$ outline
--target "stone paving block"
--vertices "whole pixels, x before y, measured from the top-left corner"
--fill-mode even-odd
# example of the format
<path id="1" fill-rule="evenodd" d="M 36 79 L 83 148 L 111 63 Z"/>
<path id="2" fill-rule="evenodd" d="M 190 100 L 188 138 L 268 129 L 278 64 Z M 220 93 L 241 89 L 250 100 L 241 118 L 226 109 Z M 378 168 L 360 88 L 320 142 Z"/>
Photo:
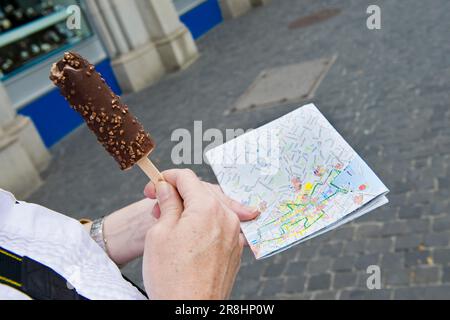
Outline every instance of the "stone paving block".
<path id="1" fill-rule="evenodd" d="M 424 267 L 415 268 L 415 269 L 411 271 L 411 278 L 413 283 L 420 284 L 436 284 L 439 282 L 441 273 L 440 268 L 435 266 L 422 266 Z"/>
<path id="2" fill-rule="evenodd" d="M 438 178 L 438 184 L 439 188 L 449 190 L 450 188 L 450 178 L 448 177 L 442 177 Z"/>
<path id="3" fill-rule="evenodd" d="M 392 294 L 390 290 L 378 289 L 371 290 L 365 289 L 367 290 L 344 290 L 341 292 L 340 299 L 343 300 L 388 300 L 391 298 L 391 294 Z"/>
<path id="4" fill-rule="evenodd" d="M 282 252 L 272 257 L 274 259 L 271 259 L 271 263 L 278 264 L 285 264 L 289 262 L 290 261 L 295 260 L 295 252 L 291 252 L 289 250 Z"/>
<path id="5" fill-rule="evenodd" d="M 261 274 L 263 274 L 267 266 L 263 263 L 258 261 L 249 265 L 244 266 L 240 268 L 239 274 L 243 279 L 252 278 L 260 279 Z"/>
<path id="6" fill-rule="evenodd" d="M 318 254 L 321 256 L 326 256 L 335 257 L 340 255 L 342 251 L 344 244 L 342 243 L 333 243 L 331 244 L 323 244 L 320 248 Z"/>
<path id="7" fill-rule="evenodd" d="M 289 262 L 286 269 L 284 273 L 287 276 L 297 276 L 306 273 L 308 263 L 305 261 L 292 261 L 290 262 Z"/>
<path id="8" fill-rule="evenodd" d="M 274 264 L 269 264 L 266 268 L 263 274 L 264 277 L 272 278 L 281 276 L 286 267 L 287 266 L 283 263 L 272 263 Z"/>
<path id="9" fill-rule="evenodd" d="M 283 292 L 285 281 L 285 279 L 281 278 L 271 278 L 273 279 L 268 279 L 263 282 L 262 286 L 261 295 L 260 293 L 261 298 L 269 298 L 269 299 L 274 297 L 279 293 Z"/>
<path id="10" fill-rule="evenodd" d="M 352 254 L 359 254 L 364 252 L 364 242 L 362 241 L 352 241 L 350 242 L 349 242 L 345 245 L 343 250 L 343 254 L 351 255 Z"/>
<path id="11" fill-rule="evenodd" d="M 450 263 L 450 249 L 436 249 L 433 254 L 434 262 L 444 265 L 449 265 Z"/>
<path id="12" fill-rule="evenodd" d="M 311 292 L 303 292 L 305 293 L 289 294 L 285 294 L 279 295 L 280 299 L 291 300 L 312 300 L 313 298 L 313 293 Z"/>
<path id="13" fill-rule="evenodd" d="M 311 260 L 308 264 L 307 270 L 309 274 L 320 274 L 330 270 L 332 259 L 329 257 L 322 257 L 317 259 Z"/>
<path id="14" fill-rule="evenodd" d="M 442 200 L 443 201 L 438 201 L 434 202 L 431 206 L 431 214 L 434 215 L 442 215 L 447 216 L 448 214 L 450 205 L 449 205 L 448 201 Z"/>
<path id="15" fill-rule="evenodd" d="M 394 219 L 396 219 L 397 213 L 397 208 L 383 208 L 384 207 L 377 209 L 377 210 L 376 214 L 372 215 L 369 214 L 364 216 L 360 219 L 357 220 L 362 221 L 364 220 L 362 219 L 367 219 L 364 221 L 372 221 L 374 220 L 378 222 L 383 222 L 390 221 Z"/>
<path id="16" fill-rule="evenodd" d="M 380 266 L 383 269 L 400 269 L 404 267 L 404 253 L 402 252 L 397 252 L 391 253 L 393 252 L 387 252 L 382 255 Z"/>
<path id="17" fill-rule="evenodd" d="M 374 265 L 379 265 L 380 257 L 381 256 L 377 253 L 372 253 L 374 254 L 364 254 L 358 257 L 357 258 L 355 262 L 355 268 L 359 270 L 366 270 L 369 266 Z"/>
<path id="18" fill-rule="evenodd" d="M 301 275 L 297 277 L 287 277 L 285 281 L 285 286 L 283 292 L 288 294 L 301 293 L 305 290 L 306 281 L 306 277 L 302 275 Z"/>
<path id="19" fill-rule="evenodd" d="M 380 233 L 381 229 L 381 225 L 372 223 L 370 224 L 364 224 L 357 227 L 355 234 L 355 238 L 358 239 L 364 239 L 372 237 L 378 237 Z"/>
<path id="20" fill-rule="evenodd" d="M 450 215 L 447 216 L 436 218 L 433 220 L 433 230 L 438 232 L 441 231 L 446 231 L 450 230 Z"/>
<path id="21" fill-rule="evenodd" d="M 443 269 L 442 282 L 445 283 L 450 283 L 450 267 L 444 267 Z"/>
<path id="22" fill-rule="evenodd" d="M 448 232 L 432 233 L 424 235 L 424 239 L 423 244 L 427 247 L 446 247 L 449 245 L 450 241 L 450 232 L 446 231 Z"/>
<path id="23" fill-rule="evenodd" d="M 390 204 L 390 206 L 394 207 L 403 206 L 406 204 L 407 200 L 407 198 L 405 194 L 390 194 L 389 198 Z M 402 163 L 401 168 L 404 168 L 404 166 Z"/>
<path id="24" fill-rule="evenodd" d="M 406 286 L 410 284 L 411 282 L 411 271 L 410 269 L 400 268 L 383 268 L 381 269 L 382 273 L 382 281 L 383 287 L 391 287 Z"/>
<path id="25" fill-rule="evenodd" d="M 380 231 L 380 235 L 386 236 L 387 237 L 397 235 L 404 235 L 410 233 L 409 221 L 388 221 L 383 227 Z"/>
<path id="26" fill-rule="evenodd" d="M 426 212 L 425 208 L 421 205 L 415 204 L 411 206 L 405 206 L 400 208 L 399 217 L 401 219 L 413 219 L 422 217 Z"/>
<path id="27" fill-rule="evenodd" d="M 350 225 L 348 226 L 342 226 L 337 229 L 334 231 L 332 231 L 333 235 L 334 238 L 342 240 L 352 240 L 353 238 L 354 231 L 354 227 Z"/>
<path id="28" fill-rule="evenodd" d="M 450 286 L 446 285 L 440 286 L 416 287 L 399 288 L 394 291 L 394 299 L 405 300 L 446 300 L 450 299 Z"/>
<path id="29" fill-rule="evenodd" d="M 413 233 L 426 233 L 429 231 L 431 223 L 431 220 L 427 217 L 423 217 L 425 218 L 419 219 L 408 220 L 407 222 L 410 228 L 412 234 Z"/>
<path id="30" fill-rule="evenodd" d="M 318 247 L 316 246 L 303 246 L 303 244 L 301 244 L 298 246 L 300 247 L 293 249 L 297 251 L 295 256 L 297 261 L 298 260 L 304 261 L 308 261 L 311 259 L 316 255 L 318 251 Z"/>
<path id="31" fill-rule="evenodd" d="M 323 292 L 319 292 L 314 294 L 313 297 L 314 300 L 336 300 L 337 298 L 337 292 L 333 291 L 325 291 Z"/>
<path id="32" fill-rule="evenodd" d="M 320 274 L 318 275 L 314 275 L 310 277 L 307 285 L 307 289 L 310 291 L 323 290 L 327 290 L 330 288 L 331 284 L 331 275 L 329 274 Z"/>
<path id="33" fill-rule="evenodd" d="M 336 272 L 344 272 L 353 270 L 355 266 L 356 258 L 357 260 L 356 256 L 350 255 L 346 256 L 337 257 L 334 261 L 332 266 L 332 270 Z"/>
<path id="34" fill-rule="evenodd" d="M 420 235 L 404 235 L 406 236 L 402 236 L 396 237 L 395 248 L 396 251 L 416 249 L 423 243 L 422 236 Z"/>
<path id="35" fill-rule="evenodd" d="M 255 297 L 260 290 L 263 285 L 263 281 L 256 279 L 252 278 L 254 279 L 248 279 L 236 281 L 236 285 L 234 289 L 232 294 L 232 298 L 241 299 L 249 297 Z"/>
<path id="36" fill-rule="evenodd" d="M 367 239 L 365 245 L 365 252 L 371 253 L 374 252 L 388 252 L 392 250 L 394 246 L 394 240 L 390 238 L 378 238 L 376 239 Z"/>
<path id="37" fill-rule="evenodd" d="M 336 289 L 350 288 L 354 287 L 357 281 L 357 274 L 353 272 L 345 272 L 341 273 L 337 273 L 334 275 L 333 288 Z"/>
<path id="38" fill-rule="evenodd" d="M 424 212 L 427 213 L 429 209 L 429 205 L 431 204 L 432 195 L 431 193 L 423 190 L 430 190 L 434 189 L 435 185 L 435 177 L 426 175 L 422 175 L 419 179 L 413 181 L 418 185 L 412 193 L 411 196 L 415 203 L 423 206 Z M 428 153 L 431 151 L 425 151 Z"/>
<path id="39" fill-rule="evenodd" d="M 427 250 L 422 251 L 416 250 L 408 252 L 405 253 L 405 265 L 406 267 L 410 267 L 424 265 L 429 265 L 433 263 L 434 262 L 432 261 L 437 262 L 438 258 L 437 260 L 435 257 L 433 261 L 433 256 L 431 252 Z"/>

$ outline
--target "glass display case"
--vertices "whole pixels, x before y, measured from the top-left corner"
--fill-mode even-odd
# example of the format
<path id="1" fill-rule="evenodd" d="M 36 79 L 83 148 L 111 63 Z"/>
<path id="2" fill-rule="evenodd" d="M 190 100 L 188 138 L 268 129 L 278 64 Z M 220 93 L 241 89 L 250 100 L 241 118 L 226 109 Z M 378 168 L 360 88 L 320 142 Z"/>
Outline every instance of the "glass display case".
<path id="1" fill-rule="evenodd" d="M 179 15 L 182 15 L 192 9 L 201 4 L 205 2 L 207 0 L 173 0 L 173 2 L 177 11 Z"/>
<path id="2" fill-rule="evenodd" d="M 80 28 L 69 28 L 66 21 L 74 13 L 66 8 L 76 4 L 80 9 L 83 4 L 76 0 L 0 0 L 0 80 L 3 81 L 46 59 L 57 52 L 64 50 L 93 35 L 92 30 L 82 10 L 79 10 Z"/>

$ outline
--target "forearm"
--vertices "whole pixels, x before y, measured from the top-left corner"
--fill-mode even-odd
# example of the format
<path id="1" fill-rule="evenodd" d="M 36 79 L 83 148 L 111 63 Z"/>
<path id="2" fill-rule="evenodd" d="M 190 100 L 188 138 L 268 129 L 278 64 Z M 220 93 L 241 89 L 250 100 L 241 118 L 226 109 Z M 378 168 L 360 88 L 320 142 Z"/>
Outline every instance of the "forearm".
<path id="1" fill-rule="evenodd" d="M 104 223 L 104 236 L 107 242 L 107 249 L 110 257 L 117 265 L 123 265 L 142 255 L 143 253 L 146 233 L 156 221 L 152 214 L 153 209 L 156 202 L 155 200 L 145 199 L 144 200 L 134 203 L 111 214 L 106 217 Z"/>

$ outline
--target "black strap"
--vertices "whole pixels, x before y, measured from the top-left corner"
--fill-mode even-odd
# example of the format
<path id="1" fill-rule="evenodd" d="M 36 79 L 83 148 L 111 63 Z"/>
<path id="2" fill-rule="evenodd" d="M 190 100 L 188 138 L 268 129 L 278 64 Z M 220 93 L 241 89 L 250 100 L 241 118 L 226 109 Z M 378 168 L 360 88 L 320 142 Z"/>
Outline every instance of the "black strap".
<path id="1" fill-rule="evenodd" d="M 6 284 L 15 288 L 20 288 L 22 285 L 21 268 L 22 258 L 0 247 L 0 283 Z"/>
<path id="2" fill-rule="evenodd" d="M 122 273 L 122 277 L 133 286 L 144 296 L 148 299 L 149 299 L 148 295 L 147 294 L 141 287 L 137 285 L 131 280 L 123 274 Z"/>
<path id="3" fill-rule="evenodd" d="M 69 288 L 67 280 L 52 269 L 28 257 L 22 257 L 14 253 L 0 247 L 0 282 L 20 291 L 35 300 L 88 300 L 76 292 L 75 288 Z"/>

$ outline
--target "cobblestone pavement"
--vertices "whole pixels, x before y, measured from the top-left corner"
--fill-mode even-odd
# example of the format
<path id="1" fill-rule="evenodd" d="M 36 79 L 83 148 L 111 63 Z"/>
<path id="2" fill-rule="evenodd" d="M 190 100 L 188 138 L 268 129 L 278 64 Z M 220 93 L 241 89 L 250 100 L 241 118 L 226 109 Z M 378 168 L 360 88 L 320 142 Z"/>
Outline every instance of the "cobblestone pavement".
<path id="1" fill-rule="evenodd" d="M 391 189 L 390 204 L 336 230 L 263 261 L 256 260 L 246 251 L 233 295 L 234 298 L 355 299 L 450 298 L 450 124 L 450 42 L 448 37 L 450 30 L 450 2 L 446 0 L 370 1 L 274 0 L 268 6 L 256 9 L 241 18 L 223 23 L 198 41 L 202 57 L 187 70 L 169 76 L 154 86 L 125 98 L 159 143 L 153 157 L 162 169 L 173 167 L 170 160 L 171 149 L 176 143 L 170 141 L 171 132 L 178 127 L 193 130 L 193 120 L 203 120 L 203 128 L 254 128 L 293 110 L 297 105 L 287 105 L 224 116 L 224 111 L 230 108 L 262 69 L 338 54 L 338 59 L 318 89 L 314 101 L 330 121 Z M 29 199 L 73 216 L 100 216 L 141 197 L 146 178 L 138 169 L 123 174 L 98 145 L 84 126 L 76 131 L 52 149 L 53 161 L 46 175 L 46 184 Z M 304 28 L 289 30 L 287 24 L 300 17 L 324 8 L 339 8 L 343 11 L 332 19 Z M 382 30 L 372 32 L 366 28 L 367 6 L 376 2 L 382 8 Z M 382 289 L 369 291 L 366 287 L 366 268 L 374 263 L 380 265 L 382 272 Z M 126 267 L 125 273 L 140 283 L 140 260 Z M 190 167 L 205 179 L 214 180 L 212 172 L 205 164 Z"/>

